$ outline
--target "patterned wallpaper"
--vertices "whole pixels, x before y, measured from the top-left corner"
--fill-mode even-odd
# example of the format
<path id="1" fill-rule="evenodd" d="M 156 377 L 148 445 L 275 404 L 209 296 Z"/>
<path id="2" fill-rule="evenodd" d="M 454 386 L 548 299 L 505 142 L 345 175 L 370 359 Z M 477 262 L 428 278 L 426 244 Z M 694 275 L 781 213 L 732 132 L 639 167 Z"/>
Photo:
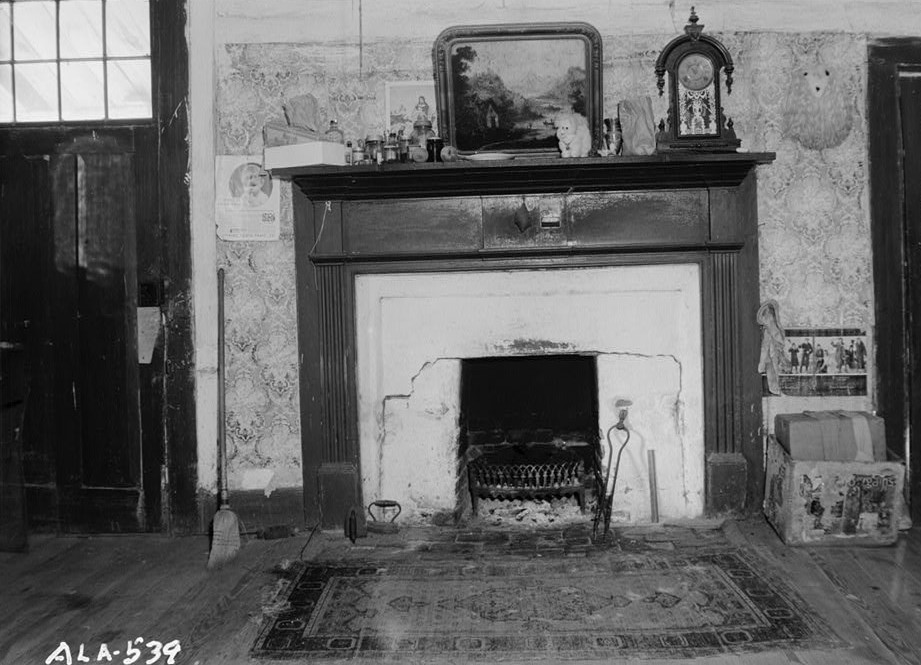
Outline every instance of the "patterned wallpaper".
<path id="1" fill-rule="evenodd" d="M 777 152 L 775 164 L 759 168 L 759 202 L 761 298 L 778 300 L 784 327 L 872 327 L 873 313 L 864 111 L 867 42 L 863 36 L 834 33 L 727 33 L 715 35 L 725 43 L 736 64 L 733 91 L 723 104 L 747 150 Z M 219 262 L 227 271 L 227 413 L 231 485 L 236 485 L 247 469 L 272 469 L 277 487 L 301 485 L 294 253 L 290 187 L 282 187 L 281 239 L 273 242 L 218 242 Z M 360 137 L 383 125 L 385 82 L 431 78 L 431 43 L 391 42 L 364 44 L 361 73 L 354 44 L 228 44 L 218 56 L 218 154 L 261 154 L 263 122 L 281 118 L 284 99 L 309 92 L 320 102 L 322 120 L 337 118 L 347 137 Z M 607 36 L 604 41 L 604 115 L 612 115 L 617 101 L 632 96 L 652 95 L 656 118 L 664 116 L 664 101 L 656 96 L 654 63 L 660 49 L 674 36 Z M 750 303 L 752 317 L 760 303 Z"/>

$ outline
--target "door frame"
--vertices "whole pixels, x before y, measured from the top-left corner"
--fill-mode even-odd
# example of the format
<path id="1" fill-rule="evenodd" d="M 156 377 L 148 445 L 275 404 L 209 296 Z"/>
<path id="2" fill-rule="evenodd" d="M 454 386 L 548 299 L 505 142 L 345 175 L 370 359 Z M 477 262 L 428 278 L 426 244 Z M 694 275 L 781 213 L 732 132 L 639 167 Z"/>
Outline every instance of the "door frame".
<path id="1" fill-rule="evenodd" d="M 197 456 L 192 287 L 188 133 L 189 56 L 186 32 L 188 0 L 166 2 L 150 0 L 153 119 L 145 122 L 94 122 L 10 125 L 0 127 L 0 155 L 59 154 L 68 143 L 93 131 L 118 143 L 132 143 L 134 151 L 155 151 L 156 159 L 146 160 L 145 172 L 137 174 L 139 186 L 150 186 L 149 201 L 157 201 L 154 211 L 137 211 L 150 224 L 138 224 L 138 306 L 160 306 L 162 326 L 161 337 L 150 366 L 141 368 L 140 406 L 142 426 L 143 488 L 147 530 L 174 532 L 194 532 L 198 526 L 197 485 Z"/>
<path id="2" fill-rule="evenodd" d="M 876 410 L 886 421 L 887 447 L 892 455 L 908 460 L 912 520 L 921 520 L 921 414 L 918 403 L 921 399 L 921 358 L 917 357 L 921 339 L 911 336 L 912 313 L 917 320 L 921 313 L 912 311 L 909 287 L 905 170 L 902 157 L 904 148 L 900 106 L 900 71 L 921 72 L 921 37 L 873 39 L 868 44 L 867 120 L 868 124 L 871 233 L 875 306 Z"/>

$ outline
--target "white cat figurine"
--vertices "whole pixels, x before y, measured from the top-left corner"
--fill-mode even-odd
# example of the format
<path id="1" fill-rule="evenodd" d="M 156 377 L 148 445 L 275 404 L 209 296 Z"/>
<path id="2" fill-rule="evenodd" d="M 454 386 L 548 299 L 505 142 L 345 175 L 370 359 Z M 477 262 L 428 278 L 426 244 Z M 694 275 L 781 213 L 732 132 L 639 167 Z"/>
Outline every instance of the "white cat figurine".
<path id="1" fill-rule="evenodd" d="M 559 147 L 562 157 L 583 157 L 588 156 L 591 146 L 591 136 L 586 119 L 582 115 L 573 113 L 561 116 L 556 121 L 557 130 L 556 134 L 559 141 Z"/>

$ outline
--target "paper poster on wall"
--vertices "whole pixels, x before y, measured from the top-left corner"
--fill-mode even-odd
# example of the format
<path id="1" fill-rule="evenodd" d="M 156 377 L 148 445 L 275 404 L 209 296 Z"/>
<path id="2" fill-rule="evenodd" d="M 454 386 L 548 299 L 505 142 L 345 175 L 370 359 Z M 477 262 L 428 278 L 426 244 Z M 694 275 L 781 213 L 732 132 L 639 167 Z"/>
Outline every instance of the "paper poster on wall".
<path id="1" fill-rule="evenodd" d="M 242 241 L 278 240 L 280 232 L 280 201 L 279 186 L 262 167 L 260 157 L 250 156 L 215 156 L 215 216 L 218 236 L 223 240 Z"/>
<path id="2" fill-rule="evenodd" d="M 411 81 L 389 82 L 385 83 L 385 125 L 389 132 L 396 132 L 402 129 L 407 138 L 412 134 L 414 121 L 425 119 L 433 123 L 433 132 L 437 133 L 437 111 L 435 103 L 435 84 L 433 80 Z"/>
<path id="3" fill-rule="evenodd" d="M 869 358 L 867 333 L 864 329 L 850 328 L 823 328 L 819 329 L 786 329 L 784 351 L 790 367 L 779 375 L 781 394 L 795 396 L 866 396 Z M 762 375 L 763 395 L 770 396 L 766 376 Z"/>

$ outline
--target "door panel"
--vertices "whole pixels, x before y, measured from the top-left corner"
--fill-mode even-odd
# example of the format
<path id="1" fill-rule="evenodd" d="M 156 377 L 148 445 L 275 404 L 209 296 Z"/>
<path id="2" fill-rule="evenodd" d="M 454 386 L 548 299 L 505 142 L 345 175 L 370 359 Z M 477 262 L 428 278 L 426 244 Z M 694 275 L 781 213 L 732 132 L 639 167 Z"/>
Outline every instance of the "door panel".
<path id="1" fill-rule="evenodd" d="M 82 430 L 82 485 L 100 487 L 137 487 L 140 481 L 136 304 L 136 275 L 134 217 L 133 160 L 131 154 L 87 154 L 75 156 L 77 177 L 77 305 L 80 335 L 80 372 L 77 391 Z"/>
<path id="2" fill-rule="evenodd" d="M 55 370 L 55 348 L 49 336 L 53 327 L 48 314 L 53 310 L 53 273 L 46 268 L 53 263 L 53 243 L 35 242 L 35 238 L 52 238 L 54 233 L 53 213 L 51 205 L 50 161 L 42 156 L 37 157 L 0 158 L 0 282 L 0 339 L 5 344 L 21 347 L 25 356 L 26 376 L 51 376 Z M 54 428 L 47 425 L 68 420 L 68 408 L 55 409 L 55 387 L 52 381 L 35 381 L 27 379 L 28 405 L 22 429 L 30 434 L 24 439 L 23 464 L 25 478 L 35 487 L 49 488 L 42 496 L 30 497 L 29 506 L 57 503 L 54 488 L 56 480 Z M 56 523 L 56 515 L 41 511 L 48 521 Z"/>

